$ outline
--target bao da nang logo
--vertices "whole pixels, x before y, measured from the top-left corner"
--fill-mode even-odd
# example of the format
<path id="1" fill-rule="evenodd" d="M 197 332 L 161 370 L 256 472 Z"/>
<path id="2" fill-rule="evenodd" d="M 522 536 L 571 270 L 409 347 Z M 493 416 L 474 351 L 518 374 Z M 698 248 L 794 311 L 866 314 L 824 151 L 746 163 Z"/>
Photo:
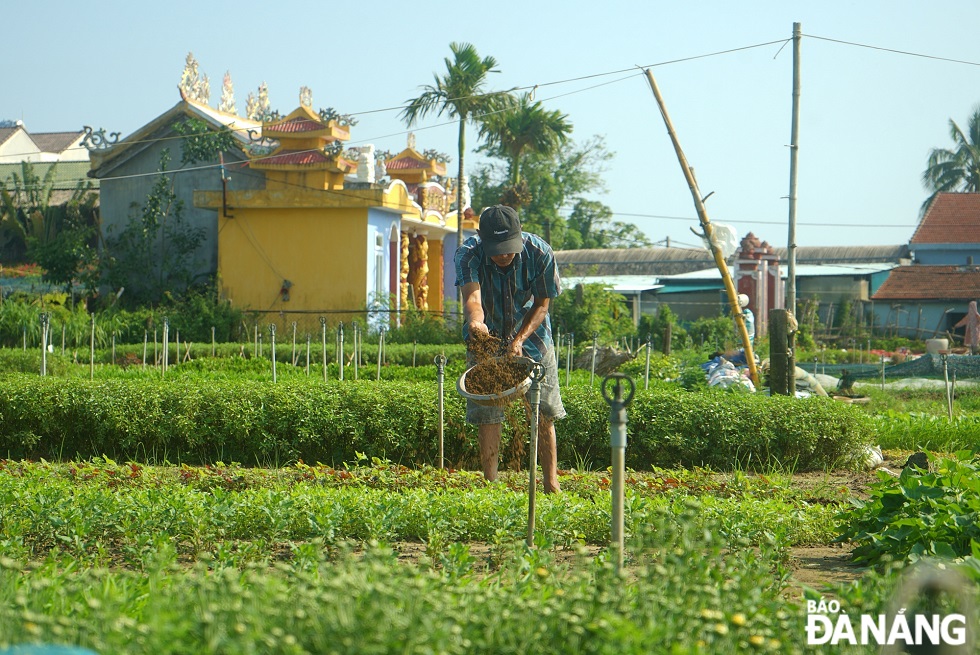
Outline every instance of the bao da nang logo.
<path id="1" fill-rule="evenodd" d="M 941 566 L 916 569 L 900 583 L 887 612 L 875 614 L 847 612 L 837 600 L 808 600 L 806 606 L 806 644 L 811 645 L 876 645 L 882 647 L 882 653 L 928 652 L 947 653 L 973 653 L 976 620 L 973 605 L 974 590 L 959 573 Z"/>

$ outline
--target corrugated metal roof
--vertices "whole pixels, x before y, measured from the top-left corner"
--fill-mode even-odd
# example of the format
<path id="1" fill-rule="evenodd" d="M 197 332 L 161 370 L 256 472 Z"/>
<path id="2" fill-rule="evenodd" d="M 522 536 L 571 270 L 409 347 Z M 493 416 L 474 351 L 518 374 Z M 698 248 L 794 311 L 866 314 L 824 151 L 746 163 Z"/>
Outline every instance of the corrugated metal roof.
<path id="1" fill-rule="evenodd" d="M 819 265 L 809 264 L 796 266 L 796 278 L 805 277 L 863 276 L 894 269 L 898 264 L 890 263 L 868 263 L 851 265 L 837 264 L 823 264 Z M 659 281 L 670 281 L 701 280 L 716 279 L 720 280 L 721 276 L 716 267 L 688 273 L 669 276 L 659 276 Z M 780 265 L 780 276 L 785 279 L 788 275 L 788 271 L 785 265 Z"/>
<path id="2" fill-rule="evenodd" d="M 621 293 L 634 293 L 662 288 L 664 286 L 657 283 L 656 277 L 652 276 L 630 275 L 622 275 L 618 276 L 560 276 L 563 288 L 568 289 L 580 284 L 601 284 Z"/>
<path id="3" fill-rule="evenodd" d="M 572 267 L 574 271 L 582 274 L 609 275 L 658 275 L 665 276 L 682 274 L 709 268 L 715 263 L 711 254 L 707 249 L 670 248 L 624 248 L 620 249 L 596 249 L 559 251 L 555 253 L 557 263 L 563 272 Z M 896 265 L 909 257 L 908 246 L 903 245 L 844 246 L 822 247 L 797 247 L 796 260 L 798 265 L 813 264 L 849 264 L 886 263 Z M 773 248 L 774 252 L 782 263 L 786 263 L 788 256 L 787 248 Z"/>

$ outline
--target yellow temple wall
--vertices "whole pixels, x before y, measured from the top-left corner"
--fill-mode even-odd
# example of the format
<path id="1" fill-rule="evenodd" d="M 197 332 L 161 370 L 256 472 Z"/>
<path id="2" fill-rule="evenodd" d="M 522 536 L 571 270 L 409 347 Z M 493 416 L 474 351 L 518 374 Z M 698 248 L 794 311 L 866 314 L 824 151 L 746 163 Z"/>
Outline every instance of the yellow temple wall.
<path id="1" fill-rule="evenodd" d="M 219 218 L 218 268 L 223 295 L 242 309 L 292 311 L 334 309 L 361 309 L 367 301 L 363 272 L 367 266 L 367 248 L 355 244 L 364 244 L 367 237 L 367 213 L 364 209 L 280 208 L 236 208 L 233 218 Z M 290 280 L 289 301 L 283 300 L 280 291 L 284 279 Z"/>

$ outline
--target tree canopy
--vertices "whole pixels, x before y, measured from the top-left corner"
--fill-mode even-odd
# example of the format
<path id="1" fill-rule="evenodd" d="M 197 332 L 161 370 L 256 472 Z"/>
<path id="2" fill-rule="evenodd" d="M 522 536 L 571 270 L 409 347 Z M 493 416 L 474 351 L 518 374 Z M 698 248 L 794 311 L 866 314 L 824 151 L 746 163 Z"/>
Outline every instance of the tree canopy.
<path id="1" fill-rule="evenodd" d="M 949 124 L 950 137 L 954 145 L 953 149 L 939 148 L 933 149 L 930 153 L 927 167 L 922 176 L 923 185 L 932 193 L 922 205 L 921 214 L 925 212 L 939 192 L 980 192 L 980 106 L 974 108 L 965 133 L 956 122 L 950 119 Z"/>

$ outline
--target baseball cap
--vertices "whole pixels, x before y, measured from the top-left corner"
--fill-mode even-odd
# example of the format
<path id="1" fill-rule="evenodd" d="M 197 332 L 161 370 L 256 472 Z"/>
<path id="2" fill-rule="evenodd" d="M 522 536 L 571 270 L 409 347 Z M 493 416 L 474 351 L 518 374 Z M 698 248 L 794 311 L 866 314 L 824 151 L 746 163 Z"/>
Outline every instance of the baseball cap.
<path id="1" fill-rule="evenodd" d="M 491 256 L 520 253 L 523 249 L 523 243 L 520 219 L 514 209 L 505 205 L 493 205 L 482 212 L 478 231 L 485 255 Z"/>

